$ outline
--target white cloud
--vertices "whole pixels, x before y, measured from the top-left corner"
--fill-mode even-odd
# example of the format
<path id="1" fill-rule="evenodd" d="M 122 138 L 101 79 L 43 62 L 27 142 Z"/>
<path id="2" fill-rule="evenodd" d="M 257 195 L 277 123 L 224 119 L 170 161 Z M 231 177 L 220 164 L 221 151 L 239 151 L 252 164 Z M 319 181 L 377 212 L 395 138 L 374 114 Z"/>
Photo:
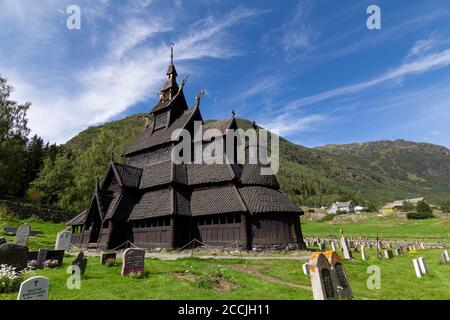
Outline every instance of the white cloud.
<path id="1" fill-rule="evenodd" d="M 263 121 L 260 125 L 270 131 L 278 130 L 281 136 L 289 136 L 290 134 L 302 132 L 313 131 L 317 130 L 318 127 L 322 125 L 329 120 L 325 115 L 317 114 L 310 115 L 306 116 L 296 116 L 290 113 L 285 113 L 285 114 L 278 116 L 274 119 L 270 119 L 269 121 Z"/>
<path id="2" fill-rule="evenodd" d="M 98 124 L 124 112 L 128 108 L 151 97 L 157 88 L 161 86 L 169 59 L 168 41 L 164 43 L 154 38 L 172 29 L 167 27 L 175 20 L 155 20 L 149 21 L 128 16 L 124 21 L 116 25 L 106 43 L 106 50 L 103 54 L 85 59 L 81 69 L 69 69 L 71 73 L 60 75 L 63 70 L 57 70 L 52 76 L 56 78 L 60 76 L 64 79 L 64 85 L 55 81 L 51 87 L 38 82 L 32 72 L 18 66 L 5 68 L 5 74 L 16 89 L 14 97 L 20 101 L 32 101 L 32 107 L 29 112 L 29 124 L 33 131 L 46 139 L 61 143 L 88 126 Z M 176 63 L 183 64 L 183 71 L 189 71 L 188 61 L 208 57 L 225 59 L 240 53 L 238 49 L 231 46 L 225 41 L 226 29 L 262 12 L 240 6 L 223 17 L 209 16 L 195 25 L 174 26 L 173 29 L 177 29 L 177 38 L 172 39 L 175 43 L 175 53 Z M 51 65 L 51 60 L 43 71 L 51 73 L 56 66 Z M 151 1 L 143 1 L 141 5 L 148 5 Z M 40 58 L 45 57 L 45 52 L 41 52 Z M 46 52 L 53 48 L 44 48 Z"/>

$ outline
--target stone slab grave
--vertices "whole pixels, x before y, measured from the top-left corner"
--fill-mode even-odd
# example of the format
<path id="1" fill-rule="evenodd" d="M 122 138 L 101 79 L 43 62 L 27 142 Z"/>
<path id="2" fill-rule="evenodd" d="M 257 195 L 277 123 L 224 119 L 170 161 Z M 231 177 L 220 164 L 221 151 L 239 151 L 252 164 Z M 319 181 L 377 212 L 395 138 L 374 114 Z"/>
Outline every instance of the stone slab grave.
<path id="1" fill-rule="evenodd" d="M 448 251 L 449 250 L 444 250 L 444 258 L 445 262 L 450 263 L 450 257 Z"/>
<path id="2" fill-rule="evenodd" d="M 342 250 L 344 257 L 345 260 L 351 260 L 352 258 L 352 254 L 349 247 L 348 242 L 348 241 L 343 234 L 341 229 L 341 236 L 340 241 L 342 249 Z"/>
<path id="3" fill-rule="evenodd" d="M 336 300 L 337 294 L 332 278 L 331 273 L 331 266 L 328 260 L 322 252 L 313 253 L 310 257 L 309 266 L 310 276 L 314 300 Z"/>
<path id="4" fill-rule="evenodd" d="M 123 256 L 122 269 L 121 274 L 122 276 L 126 276 L 131 273 L 140 272 L 144 272 L 145 264 L 145 250 L 141 249 L 133 248 L 129 248 L 124 251 Z"/>
<path id="5" fill-rule="evenodd" d="M 331 248 L 333 251 L 337 251 L 336 248 L 336 246 L 334 242 L 332 240 L 331 244 Z"/>
<path id="6" fill-rule="evenodd" d="M 367 261 L 367 257 L 365 249 L 365 245 L 361 245 L 361 250 L 360 248 L 361 253 L 361 257 L 362 261 Z"/>
<path id="7" fill-rule="evenodd" d="M 49 283 L 49 279 L 45 277 L 37 276 L 28 279 L 21 284 L 17 300 L 48 300 Z"/>
<path id="8" fill-rule="evenodd" d="M 28 238 L 30 234 L 30 226 L 27 224 L 21 224 L 23 225 L 19 226 L 16 232 L 14 243 L 19 245 L 26 246 L 27 244 Z"/>
<path id="9" fill-rule="evenodd" d="M 47 255 L 46 260 L 57 260 L 58 262 L 58 266 L 62 265 L 64 257 L 65 251 L 63 250 L 47 250 Z"/>
<path id="10" fill-rule="evenodd" d="M 24 270 L 27 266 L 28 247 L 19 245 L 12 243 L 7 243 L 0 246 L 0 264 L 5 264 L 14 267 L 18 271 Z"/>
<path id="11" fill-rule="evenodd" d="M 325 251 L 326 248 L 325 243 L 319 243 L 319 250 L 321 251 Z"/>
<path id="12" fill-rule="evenodd" d="M 37 261 L 36 268 L 40 269 L 44 268 L 45 261 L 47 260 L 47 256 L 48 250 L 46 249 L 39 249 L 36 260 Z"/>
<path id="13" fill-rule="evenodd" d="M 306 275 L 309 275 L 310 273 L 309 269 L 309 265 L 308 263 L 304 263 L 302 266 L 303 273 Z"/>
<path id="14" fill-rule="evenodd" d="M 88 262 L 86 256 L 85 258 L 84 253 L 85 252 L 81 251 L 80 252 L 77 257 L 77 258 L 72 261 L 72 265 L 74 266 L 78 266 L 80 270 L 80 274 L 81 276 L 84 275 L 85 271 L 86 271 L 87 263 Z"/>
<path id="15" fill-rule="evenodd" d="M 341 257 L 334 251 L 327 251 L 324 253 L 331 267 L 331 274 L 334 286 L 334 287 L 340 298 L 350 300 L 354 297 L 343 265 Z"/>
<path id="16" fill-rule="evenodd" d="M 55 250 L 70 250 L 71 248 L 72 232 L 68 230 L 64 230 L 57 233 L 57 235 L 55 245 Z"/>
<path id="17" fill-rule="evenodd" d="M 398 249 L 394 249 L 394 255 L 396 256 L 400 256 L 401 254 L 401 250 L 397 248 Z"/>
<path id="18" fill-rule="evenodd" d="M 413 259 L 413 265 L 415 272 L 417 278 L 422 278 L 422 274 L 423 276 L 421 269 L 419 265 L 418 259 Z"/>
<path id="19" fill-rule="evenodd" d="M 107 260 L 116 260 L 117 253 L 115 252 L 102 252 L 100 257 L 100 261 L 102 265 L 105 265 Z"/>
<path id="20" fill-rule="evenodd" d="M 394 257 L 393 252 L 392 250 L 384 250 L 384 257 L 387 259 L 392 259 Z"/>
<path id="21" fill-rule="evenodd" d="M 427 266 L 426 267 L 425 259 L 422 257 L 420 257 L 416 260 L 418 260 L 419 266 L 421 270 L 421 272 L 424 276 L 425 275 L 428 273 Z"/>

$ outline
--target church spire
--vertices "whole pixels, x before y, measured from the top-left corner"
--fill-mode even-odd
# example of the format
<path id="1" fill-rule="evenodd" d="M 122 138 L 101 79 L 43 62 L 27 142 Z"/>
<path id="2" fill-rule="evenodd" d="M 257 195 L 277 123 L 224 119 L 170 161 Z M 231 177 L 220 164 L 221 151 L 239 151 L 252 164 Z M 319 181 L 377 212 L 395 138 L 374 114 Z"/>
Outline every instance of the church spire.
<path id="1" fill-rule="evenodd" d="M 178 86 L 176 81 L 177 73 L 176 69 L 173 63 L 173 49 L 174 45 L 172 42 L 170 49 L 170 63 L 166 72 L 167 78 L 166 82 L 162 89 L 160 91 L 160 98 L 161 102 L 167 101 L 172 99 L 178 91 Z"/>

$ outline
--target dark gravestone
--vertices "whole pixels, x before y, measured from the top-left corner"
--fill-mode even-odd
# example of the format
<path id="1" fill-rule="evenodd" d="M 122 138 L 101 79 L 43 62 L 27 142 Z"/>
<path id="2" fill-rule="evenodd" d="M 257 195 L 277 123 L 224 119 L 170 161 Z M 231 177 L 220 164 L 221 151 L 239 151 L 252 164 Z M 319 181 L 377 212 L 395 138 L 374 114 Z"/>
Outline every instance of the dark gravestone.
<path id="1" fill-rule="evenodd" d="M 56 260 L 58 261 L 58 265 L 62 265 L 65 251 L 63 250 L 48 250 L 46 260 Z"/>
<path id="2" fill-rule="evenodd" d="M 18 227 L 5 227 L 3 230 L 3 234 L 10 236 L 15 236 L 17 231 Z"/>
<path id="3" fill-rule="evenodd" d="M 39 236 L 45 233 L 42 231 L 30 231 L 30 236 L 37 237 L 35 236 Z"/>
<path id="4" fill-rule="evenodd" d="M 139 249 L 129 248 L 124 251 L 123 258 L 123 262 L 121 276 L 125 276 L 131 273 L 144 272 L 145 264 L 145 250 L 141 249 Z"/>
<path id="5" fill-rule="evenodd" d="M 19 245 L 12 243 L 7 243 L 0 246 L 0 265 L 5 264 L 14 267 L 19 271 L 23 270 L 27 267 L 27 263 L 28 247 Z"/>
<path id="6" fill-rule="evenodd" d="M 47 260 L 47 256 L 48 250 L 46 249 L 39 249 L 36 261 L 37 261 L 36 268 L 40 269 L 44 268 L 45 261 Z"/>
<path id="7" fill-rule="evenodd" d="M 80 252 L 75 260 L 73 260 L 72 265 L 74 266 L 78 266 L 80 270 L 80 275 L 84 275 L 87 265 L 87 258 L 85 258 L 83 251 L 80 251 Z"/>
<path id="8" fill-rule="evenodd" d="M 6 239 L 2 237 L 0 239 L 0 245 L 5 244 L 6 243 Z"/>
<path id="9" fill-rule="evenodd" d="M 101 264 L 103 265 L 105 264 L 107 260 L 116 260 L 116 252 L 102 252 L 101 257 Z"/>
<path id="10" fill-rule="evenodd" d="M 322 269 L 321 271 L 326 297 L 327 300 L 336 298 L 335 297 L 334 288 L 333 289 L 333 284 L 330 272 L 328 269 Z"/>
<path id="11" fill-rule="evenodd" d="M 27 261 L 29 262 L 35 260 L 37 261 L 38 255 L 38 251 L 29 251 L 28 254 Z"/>

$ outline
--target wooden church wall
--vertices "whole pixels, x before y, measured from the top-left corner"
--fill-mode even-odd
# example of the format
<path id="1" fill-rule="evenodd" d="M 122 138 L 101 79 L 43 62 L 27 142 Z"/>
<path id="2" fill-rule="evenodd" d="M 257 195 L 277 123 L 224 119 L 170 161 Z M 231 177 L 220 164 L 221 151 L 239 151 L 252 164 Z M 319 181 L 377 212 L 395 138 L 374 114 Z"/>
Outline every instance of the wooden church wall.
<path id="1" fill-rule="evenodd" d="M 252 245 L 281 245 L 289 243 L 297 243 L 297 235 L 295 231 L 296 216 L 292 214 L 279 213 L 259 214 L 251 217 L 250 221 L 251 225 L 251 237 Z"/>
<path id="2" fill-rule="evenodd" d="M 241 214 L 229 214 L 227 215 L 212 215 L 197 217 L 193 219 L 193 226 L 194 230 L 193 235 L 196 239 L 204 243 L 212 245 L 227 245 L 237 241 L 239 245 L 247 245 L 244 243 L 246 239 L 245 232 L 245 228 Z"/>

